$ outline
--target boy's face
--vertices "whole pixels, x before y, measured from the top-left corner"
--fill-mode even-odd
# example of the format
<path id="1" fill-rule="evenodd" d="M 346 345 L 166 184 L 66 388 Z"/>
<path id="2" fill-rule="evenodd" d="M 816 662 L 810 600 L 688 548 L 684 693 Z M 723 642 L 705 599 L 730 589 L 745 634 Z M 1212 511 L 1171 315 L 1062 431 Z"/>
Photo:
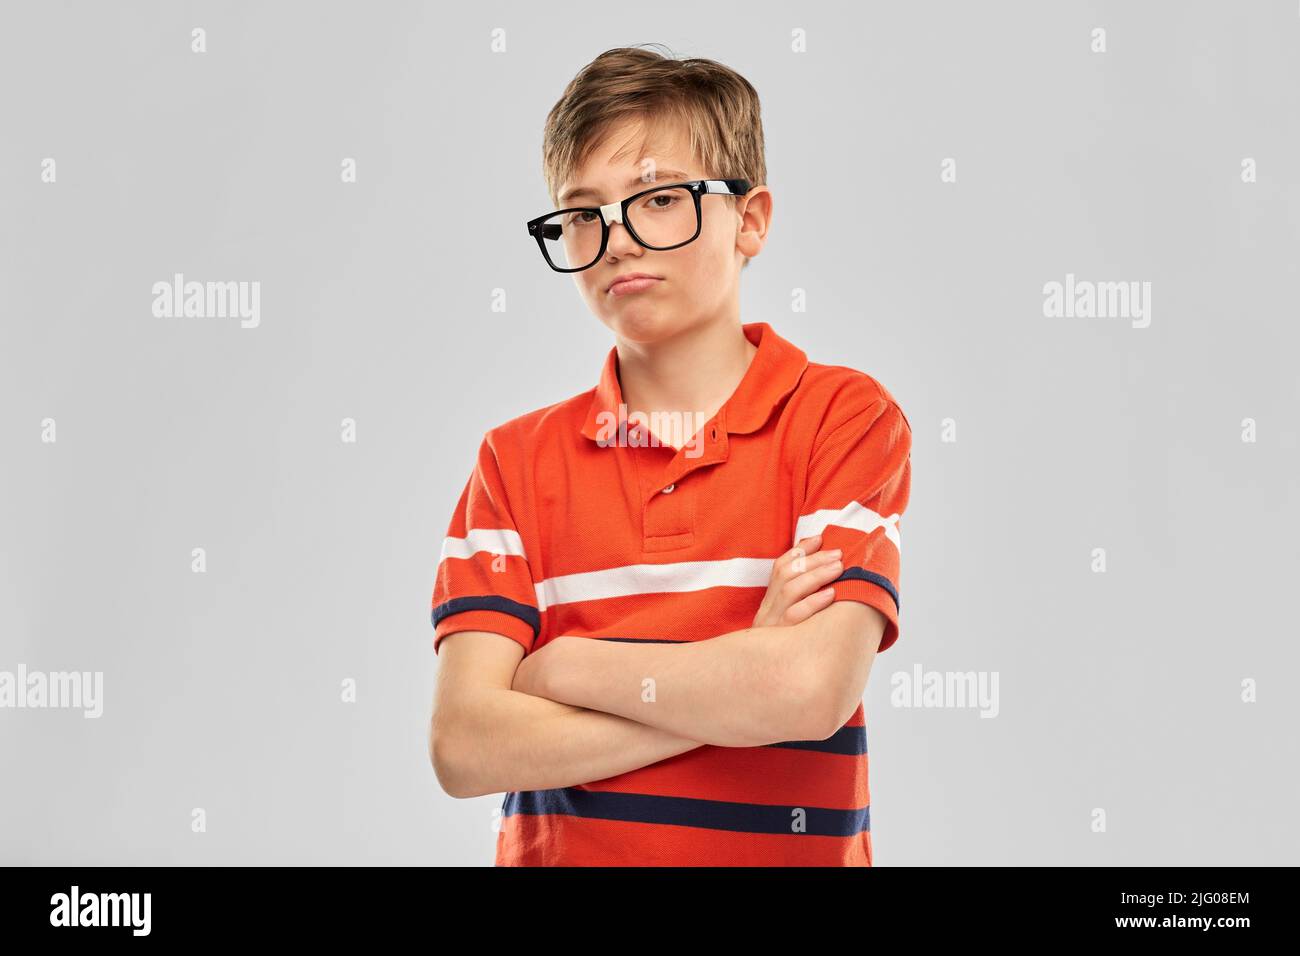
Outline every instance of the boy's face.
<path id="1" fill-rule="evenodd" d="M 754 257 L 763 247 L 770 210 L 770 193 L 761 185 L 745 199 L 726 199 L 716 195 L 700 197 L 701 230 L 697 239 L 676 249 L 660 251 L 643 248 L 630 235 L 622 223 L 611 223 L 607 252 L 592 268 L 572 274 L 579 290 L 594 314 L 621 340 L 649 344 L 721 318 L 739 316 L 739 274 L 745 256 Z M 653 186 L 714 177 L 699 167 L 691 154 L 686 130 L 668 125 L 654 148 L 647 144 L 640 156 L 638 148 L 645 134 L 641 123 L 633 121 L 611 129 L 569 181 L 562 183 L 557 191 L 560 208 L 614 203 Z M 618 277 L 640 272 L 656 278 L 633 292 L 633 286 L 610 289 Z"/>

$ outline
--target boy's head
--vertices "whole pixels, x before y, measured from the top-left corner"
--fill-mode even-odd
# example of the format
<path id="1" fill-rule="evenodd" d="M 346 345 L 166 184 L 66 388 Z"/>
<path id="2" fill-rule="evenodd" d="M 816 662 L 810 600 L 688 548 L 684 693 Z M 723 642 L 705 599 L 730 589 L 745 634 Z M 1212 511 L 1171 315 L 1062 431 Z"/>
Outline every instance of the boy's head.
<path id="1" fill-rule="evenodd" d="M 655 186 L 702 179 L 745 179 L 752 187 L 745 196 L 700 195 L 699 237 L 677 249 L 655 250 L 640 246 L 621 222 L 610 223 L 608 249 L 591 268 L 572 273 L 580 292 L 594 313 L 620 337 L 633 342 L 653 342 L 725 315 L 738 315 L 739 272 L 763 246 L 771 213 L 758 94 L 749 82 L 733 70 L 706 58 L 674 59 L 640 47 L 606 50 L 577 74 L 549 114 L 544 133 L 543 166 L 554 209 L 611 204 Z M 642 291 L 620 294 L 609 291 L 614 279 L 633 272 L 658 277 Z"/>

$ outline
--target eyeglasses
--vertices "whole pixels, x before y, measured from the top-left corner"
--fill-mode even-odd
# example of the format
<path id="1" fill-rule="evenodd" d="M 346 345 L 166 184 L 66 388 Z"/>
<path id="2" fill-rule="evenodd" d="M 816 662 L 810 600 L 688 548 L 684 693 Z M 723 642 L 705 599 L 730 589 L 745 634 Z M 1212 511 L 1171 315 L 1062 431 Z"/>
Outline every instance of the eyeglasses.
<path id="1" fill-rule="evenodd" d="M 528 232 L 535 238 L 547 264 L 556 272 L 569 273 L 585 270 L 600 260 L 607 248 L 611 223 L 620 222 L 636 242 L 646 249 L 664 251 L 686 245 L 698 237 L 701 230 L 701 196 L 709 194 L 744 196 L 751 189 L 749 181 L 742 179 L 699 180 L 652 187 L 618 202 L 595 207 L 576 207 L 559 210 L 526 222 Z"/>

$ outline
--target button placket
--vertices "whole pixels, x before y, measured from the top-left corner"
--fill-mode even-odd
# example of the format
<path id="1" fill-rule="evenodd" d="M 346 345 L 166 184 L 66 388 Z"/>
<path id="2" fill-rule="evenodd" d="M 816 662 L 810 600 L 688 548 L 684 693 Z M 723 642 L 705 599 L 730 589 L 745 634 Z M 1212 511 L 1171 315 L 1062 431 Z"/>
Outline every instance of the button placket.
<path id="1" fill-rule="evenodd" d="M 702 467 L 712 465 L 726 460 L 729 453 L 729 445 L 724 416 L 725 412 L 721 411 L 715 419 L 705 425 L 701 433 L 702 445 L 698 455 L 688 454 L 688 446 L 683 446 L 669 463 L 663 477 L 668 482 L 675 483 Z"/>
<path id="2" fill-rule="evenodd" d="M 683 446 L 670 455 L 668 446 L 636 447 L 631 449 L 641 473 L 643 549 L 649 553 L 677 550 L 692 546 L 695 540 L 696 496 L 698 481 L 688 480 L 697 470 L 727 460 L 729 450 L 724 411 L 720 411 L 714 420 L 707 422 L 699 433 L 700 447 Z"/>
<path id="3" fill-rule="evenodd" d="M 694 542 L 695 514 L 692 486 L 671 483 L 648 497 L 644 506 L 644 546 L 647 551 L 674 550 L 690 546 Z"/>

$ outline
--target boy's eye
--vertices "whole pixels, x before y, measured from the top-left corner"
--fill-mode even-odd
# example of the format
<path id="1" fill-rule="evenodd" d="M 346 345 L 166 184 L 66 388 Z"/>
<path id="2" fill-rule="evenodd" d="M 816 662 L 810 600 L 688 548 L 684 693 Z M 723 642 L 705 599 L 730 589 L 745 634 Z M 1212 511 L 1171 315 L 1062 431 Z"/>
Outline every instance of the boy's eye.
<path id="1" fill-rule="evenodd" d="M 679 201 L 681 197 L 672 192 L 664 192 L 651 195 L 646 201 L 646 208 L 653 210 L 665 210 L 670 208 Z"/>
<path id="2" fill-rule="evenodd" d="M 597 214 L 591 211 L 580 211 L 570 215 L 568 223 L 577 225 L 588 224 L 594 221 Z"/>

